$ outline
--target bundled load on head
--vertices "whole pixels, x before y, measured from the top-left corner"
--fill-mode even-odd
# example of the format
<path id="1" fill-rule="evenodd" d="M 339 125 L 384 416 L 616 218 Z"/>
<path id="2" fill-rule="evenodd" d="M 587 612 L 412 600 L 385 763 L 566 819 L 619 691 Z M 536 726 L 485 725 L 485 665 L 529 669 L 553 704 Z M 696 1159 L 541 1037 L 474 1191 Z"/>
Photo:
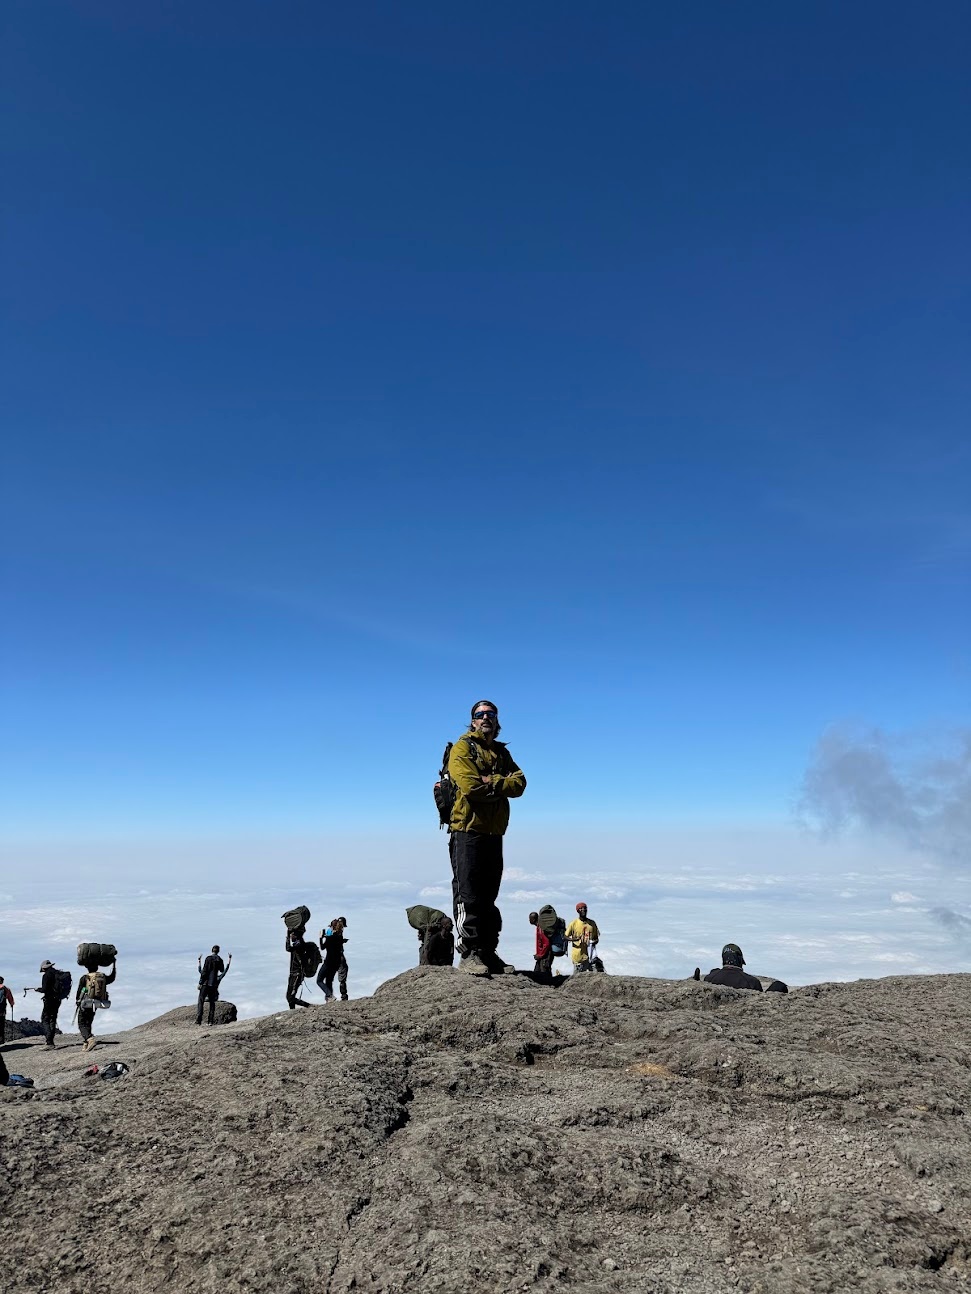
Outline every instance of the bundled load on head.
<path id="1" fill-rule="evenodd" d="M 311 910 L 303 904 L 294 909 L 285 912 L 282 917 L 289 931 L 303 930 L 309 921 L 311 916 Z"/>
<path id="2" fill-rule="evenodd" d="M 553 905 L 547 904 L 540 908 L 538 914 L 538 925 L 550 942 L 550 950 L 554 956 L 564 956 L 568 950 L 568 942 L 566 938 L 566 924 L 564 919 L 558 916 Z"/>
<path id="3" fill-rule="evenodd" d="M 79 943 L 77 950 L 77 960 L 79 965 L 86 967 L 90 964 L 101 966 L 111 966 L 117 958 L 117 949 L 115 945 L 91 942 Z"/>
<path id="4" fill-rule="evenodd" d="M 421 934 L 430 926 L 436 924 L 444 918 L 446 914 L 440 910 L 424 905 L 414 905 L 406 909 L 406 914 L 410 925 Z"/>

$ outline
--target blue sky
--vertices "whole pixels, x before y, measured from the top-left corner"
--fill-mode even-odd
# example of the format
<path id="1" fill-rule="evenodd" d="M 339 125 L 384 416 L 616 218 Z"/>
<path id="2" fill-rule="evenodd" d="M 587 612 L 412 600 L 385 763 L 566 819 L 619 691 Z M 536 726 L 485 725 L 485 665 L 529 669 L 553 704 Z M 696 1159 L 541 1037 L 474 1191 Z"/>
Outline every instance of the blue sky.
<path id="1" fill-rule="evenodd" d="M 129 877 L 136 882 L 155 842 L 343 836 L 377 878 L 395 873 L 393 830 L 440 852 L 429 788 L 445 740 L 459 733 L 474 697 L 493 696 L 530 785 L 512 828 L 542 833 L 739 822 L 775 830 L 790 819 L 817 742 L 834 725 L 951 740 L 969 726 L 969 198 L 971 16 L 963 4 L 774 6 L 255 4 L 14 3 L 4 20 L 4 445 L 2 455 L 2 801 L 8 870 L 23 869 L 26 845 L 55 841 L 66 866 L 92 841 L 131 839 Z"/>

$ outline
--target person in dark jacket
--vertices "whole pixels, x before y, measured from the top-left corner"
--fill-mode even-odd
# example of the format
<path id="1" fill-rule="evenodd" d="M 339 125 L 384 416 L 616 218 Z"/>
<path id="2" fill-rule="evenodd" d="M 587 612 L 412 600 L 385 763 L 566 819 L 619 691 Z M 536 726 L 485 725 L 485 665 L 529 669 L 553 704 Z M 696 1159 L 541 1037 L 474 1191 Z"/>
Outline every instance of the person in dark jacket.
<path id="1" fill-rule="evenodd" d="M 421 946 L 419 964 L 434 966 L 453 966 L 455 944 L 453 932 L 453 920 L 447 916 L 443 915 L 430 923 L 425 930 Z"/>
<path id="2" fill-rule="evenodd" d="M 54 1040 L 57 1029 L 57 1017 L 61 1002 L 60 986 L 56 969 L 50 960 L 45 960 L 40 964 L 41 985 L 32 990 L 42 995 L 43 1004 L 41 1018 L 47 1048 L 55 1048 Z"/>
<path id="3" fill-rule="evenodd" d="M 737 944 L 726 944 L 722 951 L 722 967 L 714 969 L 704 976 L 704 982 L 763 992 L 762 984 L 757 978 L 746 973 L 742 968 L 745 963 L 741 950 Z"/>
<path id="4" fill-rule="evenodd" d="M 5 1043 L 6 1017 L 8 1006 L 12 1009 L 14 1006 L 14 997 L 10 989 L 5 985 L 4 978 L 0 975 L 0 1047 Z"/>
<path id="5" fill-rule="evenodd" d="M 117 971 L 116 960 L 112 960 L 111 973 L 105 974 L 96 960 L 85 963 L 86 974 L 80 976 L 76 993 L 78 1030 L 83 1040 L 83 1051 L 92 1051 L 98 1042 L 93 1035 L 93 1022 L 96 1011 L 102 1003 L 107 1003 L 107 987 L 115 981 Z"/>
<path id="6" fill-rule="evenodd" d="M 310 1003 L 298 997 L 299 992 L 305 978 L 301 954 L 306 927 L 301 925 L 295 929 L 287 931 L 285 950 L 290 954 L 290 965 L 286 996 L 288 1006 L 291 1010 L 298 1006 L 309 1007 Z"/>
<path id="7" fill-rule="evenodd" d="M 317 976 L 317 985 L 324 991 L 325 1001 L 329 1001 L 334 997 L 333 984 L 336 975 L 338 981 L 341 1000 L 348 1000 L 347 985 L 348 967 L 344 953 L 344 947 L 347 941 L 344 932 L 348 924 L 345 917 L 334 918 L 328 928 L 320 933 L 319 945 L 323 954 L 323 960 Z"/>
<path id="8" fill-rule="evenodd" d="M 223 979 L 230 969 L 232 954 L 228 954 L 228 963 L 224 963 L 219 955 L 220 951 L 219 945 L 215 945 L 203 964 L 201 953 L 198 959 L 199 980 L 198 985 L 199 994 L 196 1024 L 202 1026 L 204 1006 L 208 1000 L 208 1025 L 213 1026 L 215 1022 L 215 1006 L 219 996 L 219 987 Z"/>
<path id="9" fill-rule="evenodd" d="M 479 977 L 513 971 L 498 955 L 497 948 L 502 922 L 497 903 L 503 868 L 503 838 L 510 816 L 509 800 L 523 795 L 527 779 L 503 743 L 496 740 L 500 729 L 497 706 L 484 699 L 472 706 L 469 730 L 454 742 L 448 758 L 448 773 L 456 791 L 449 827 L 449 848 L 453 879 L 453 905 L 458 950 L 461 957 L 459 968 Z"/>

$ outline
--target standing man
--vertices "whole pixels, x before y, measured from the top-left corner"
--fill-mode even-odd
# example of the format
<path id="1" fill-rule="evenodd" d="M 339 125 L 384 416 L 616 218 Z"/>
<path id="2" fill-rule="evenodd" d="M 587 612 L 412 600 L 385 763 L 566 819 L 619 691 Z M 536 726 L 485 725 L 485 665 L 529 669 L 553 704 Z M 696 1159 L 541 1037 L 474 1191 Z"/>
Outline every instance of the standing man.
<path id="1" fill-rule="evenodd" d="M 333 982 L 336 975 L 338 981 L 341 1000 L 348 1000 L 347 983 L 348 967 L 344 953 L 344 947 L 347 941 L 344 934 L 347 924 L 346 917 L 337 917 L 320 935 L 319 945 L 323 953 L 323 961 L 317 976 L 317 984 L 323 991 L 327 1002 L 333 998 Z"/>
<path id="2" fill-rule="evenodd" d="M 215 1025 L 215 1005 L 219 996 L 219 986 L 230 968 L 232 955 L 228 953 L 228 964 L 224 964 L 219 954 L 221 949 L 216 944 L 203 963 L 201 953 L 198 958 L 199 980 L 198 987 L 199 991 L 197 1017 L 196 1025 L 201 1026 L 205 1001 L 209 1002 L 208 1015 L 208 1026 Z"/>
<path id="3" fill-rule="evenodd" d="M 535 951 L 534 957 L 535 965 L 534 975 L 538 982 L 548 984 L 552 983 L 552 973 L 553 953 L 551 941 L 539 923 L 539 913 L 531 912 L 528 918 L 530 924 L 536 928 Z"/>
<path id="4" fill-rule="evenodd" d="M 42 978 L 40 986 L 32 990 L 42 995 L 43 1003 L 41 1021 L 44 1031 L 47 1048 L 55 1048 L 54 1038 L 57 1028 L 57 1017 L 62 998 L 58 972 L 50 960 L 44 960 L 39 967 Z"/>
<path id="5" fill-rule="evenodd" d="M 303 965 L 305 925 L 302 925 L 293 930 L 288 929 L 286 939 L 286 949 L 290 956 L 289 974 L 286 995 L 288 1007 L 292 1010 L 299 1006 L 308 1008 L 311 1004 L 297 996 L 305 978 Z"/>
<path id="6" fill-rule="evenodd" d="M 9 1005 L 12 1011 L 14 1005 L 14 997 L 10 989 L 5 985 L 4 978 L 0 975 L 0 1047 L 5 1043 L 6 1014 Z"/>
<path id="7" fill-rule="evenodd" d="M 110 1006 L 107 989 L 116 979 L 116 958 L 112 961 L 110 974 L 105 974 L 96 960 L 85 963 L 86 973 L 80 977 L 76 994 L 78 1030 L 83 1040 L 82 1051 L 90 1051 L 96 1047 L 97 1041 L 93 1034 L 93 1022 L 96 1010 Z"/>
<path id="8" fill-rule="evenodd" d="M 566 938 L 570 943 L 574 974 L 592 971 L 594 967 L 590 957 L 590 948 L 599 942 L 599 930 L 596 922 L 589 918 L 586 903 L 581 901 L 576 904 L 577 916 L 566 929 Z"/>
<path id="9" fill-rule="evenodd" d="M 496 902 L 503 872 L 502 839 L 509 823 L 509 800 L 523 795 L 527 780 L 503 743 L 496 740 L 500 729 L 496 705 L 484 699 L 472 707 L 470 729 L 453 744 L 448 761 L 449 779 L 454 783 L 456 795 L 449 826 L 449 847 L 453 878 L 453 899 L 457 946 L 461 957 L 459 968 L 479 977 L 511 970 L 496 952 L 502 921 Z"/>

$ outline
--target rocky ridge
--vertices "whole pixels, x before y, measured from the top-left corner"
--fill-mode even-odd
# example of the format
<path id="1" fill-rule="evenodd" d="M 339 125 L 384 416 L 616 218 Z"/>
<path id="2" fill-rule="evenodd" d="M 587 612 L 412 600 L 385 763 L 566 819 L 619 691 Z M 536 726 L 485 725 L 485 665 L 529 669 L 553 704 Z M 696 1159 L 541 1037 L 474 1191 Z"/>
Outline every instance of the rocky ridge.
<path id="1" fill-rule="evenodd" d="M 52 1053 L 32 1039 L 3 1050 L 8 1067 L 36 1077 L 34 1090 L 1 1090 L 7 1245 L 6 1294 L 80 1294 L 96 1287 L 144 1291 L 272 1291 L 276 1294 L 551 1291 L 567 1282 L 589 1294 L 637 1290 L 669 1294 L 945 1291 L 971 1289 L 969 1230 L 971 1050 L 964 1025 L 969 976 L 953 975 L 812 986 L 784 995 L 608 975 L 579 977 L 553 991 L 519 975 L 479 982 L 447 968 L 409 970 L 365 999 L 205 1029 L 170 1017 L 108 1039 L 83 1059 L 71 1035 Z M 112 1083 L 81 1077 L 86 1063 L 118 1059 L 132 1065 L 130 1076 Z"/>

